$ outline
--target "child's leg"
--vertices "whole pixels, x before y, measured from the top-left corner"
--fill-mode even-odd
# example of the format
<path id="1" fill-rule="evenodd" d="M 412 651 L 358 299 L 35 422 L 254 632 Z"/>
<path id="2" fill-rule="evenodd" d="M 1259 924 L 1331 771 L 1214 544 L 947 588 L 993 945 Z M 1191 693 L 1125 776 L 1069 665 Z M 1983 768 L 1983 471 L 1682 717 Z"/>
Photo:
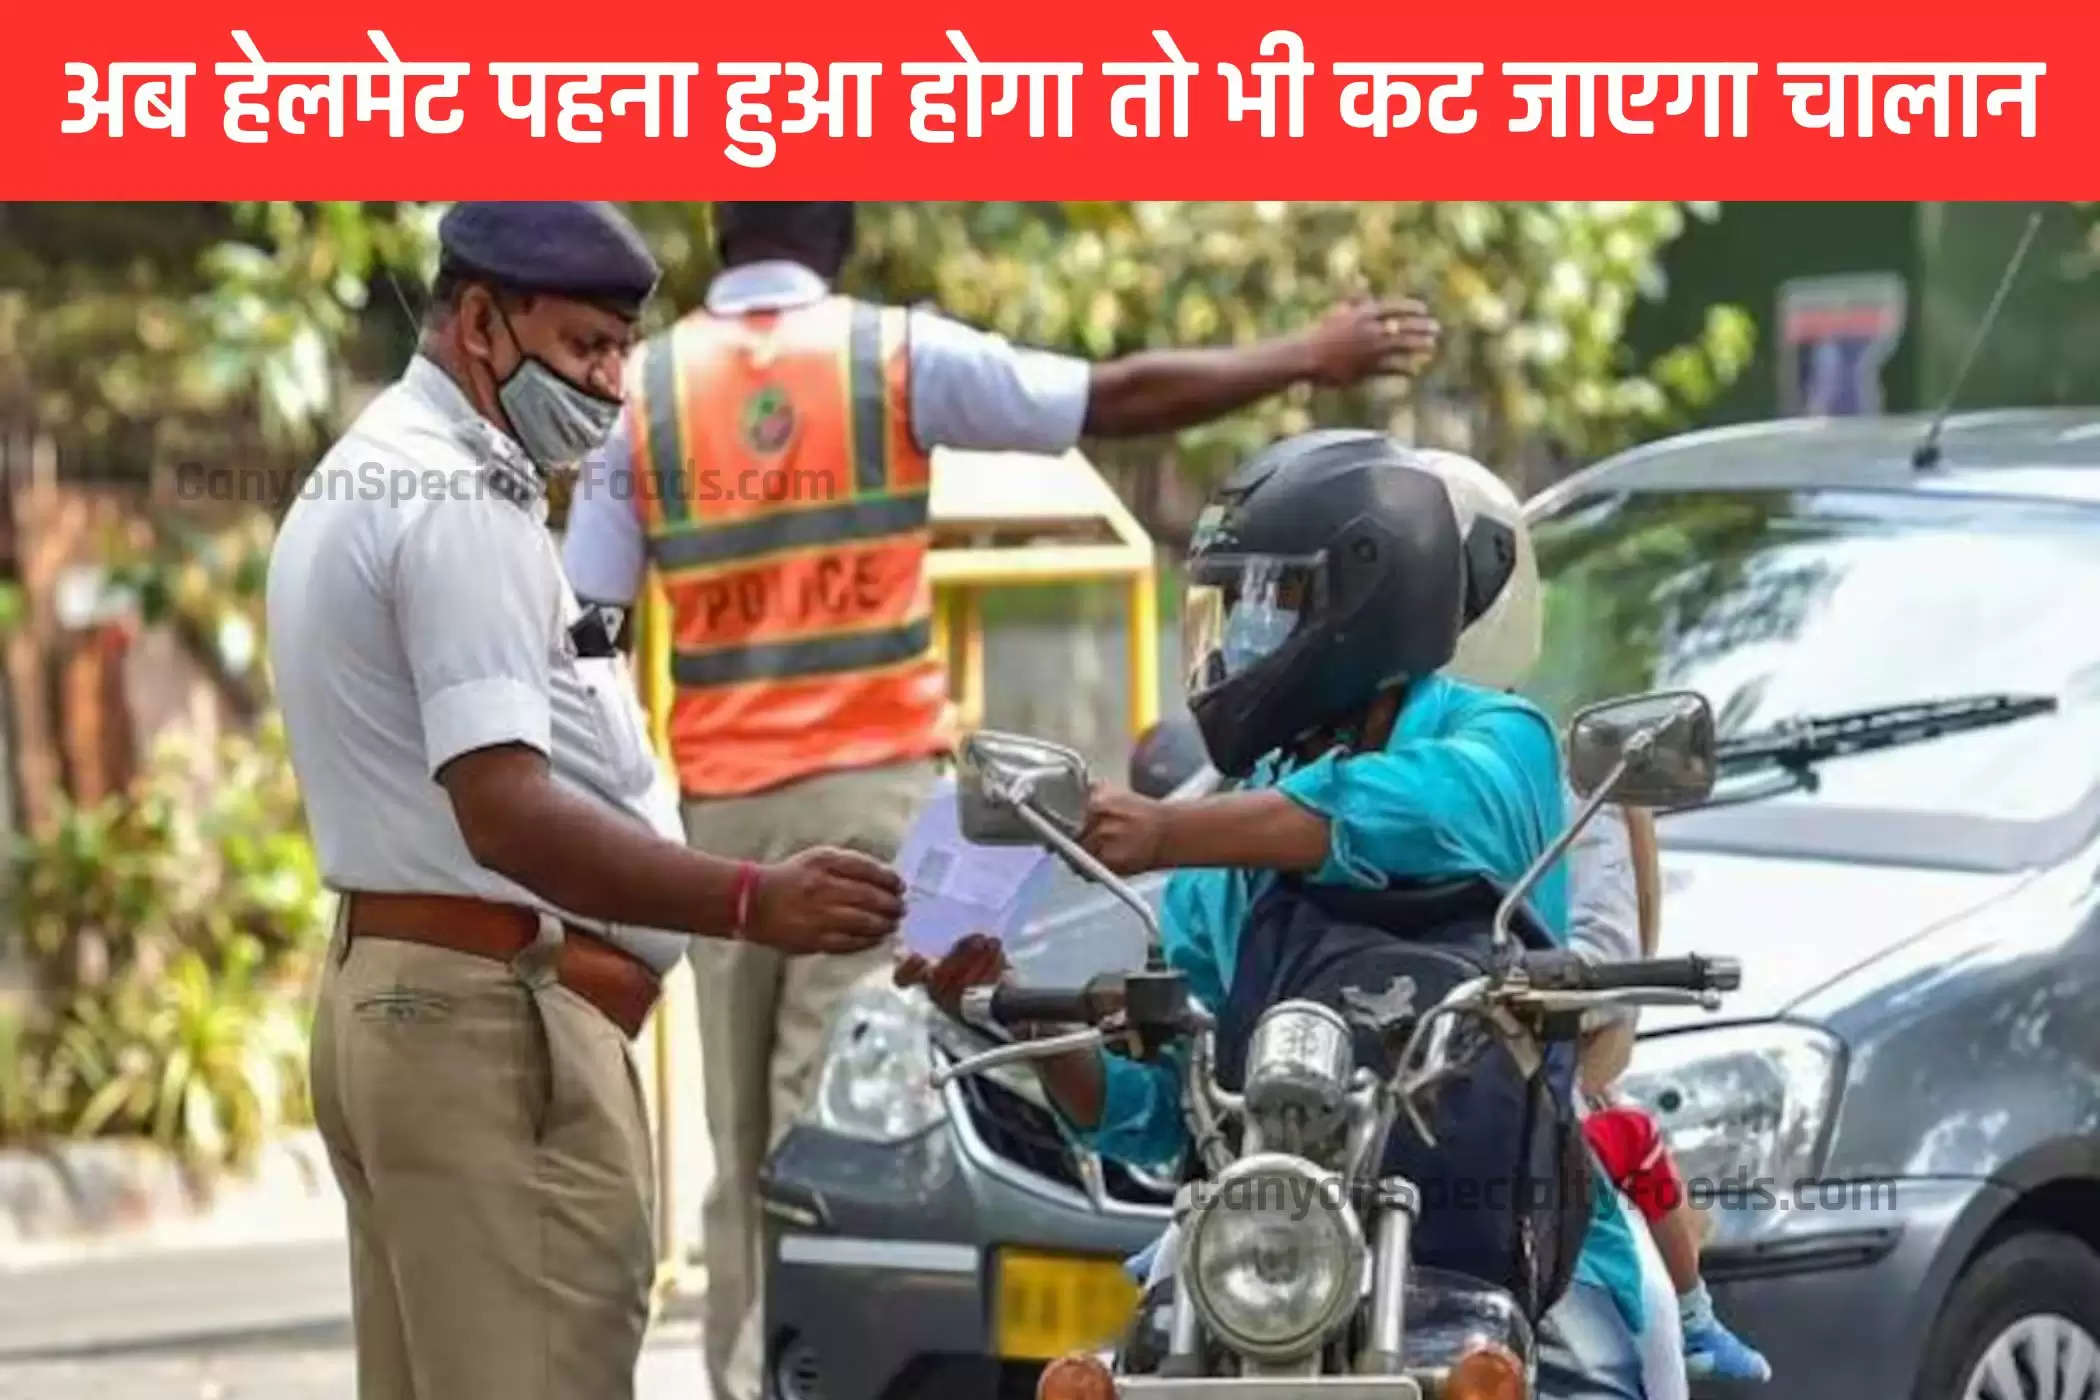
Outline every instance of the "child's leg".
<path id="1" fill-rule="evenodd" d="M 1635 1108 L 1617 1107 L 1594 1114 L 1584 1121 L 1586 1132 L 1605 1169 L 1643 1214 L 1679 1295 L 1687 1369 L 1692 1376 L 1748 1381 L 1769 1380 L 1770 1368 L 1764 1357 L 1739 1339 L 1717 1318 L 1697 1264 L 1703 1231 L 1700 1215 L 1686 1199 L 1682 1181 L 1653 1120 Z"/>
<path id="2" fill-rule="evenodd" d="M 1681 1295 L 1699 1282 L 1699 1252 L 1703 1231 L 1696 1212 L 1688 1203 L 1680 1202 L 1675 1208 L 1648 1222 L 1650 1230 L 1676 1291 Z"/>

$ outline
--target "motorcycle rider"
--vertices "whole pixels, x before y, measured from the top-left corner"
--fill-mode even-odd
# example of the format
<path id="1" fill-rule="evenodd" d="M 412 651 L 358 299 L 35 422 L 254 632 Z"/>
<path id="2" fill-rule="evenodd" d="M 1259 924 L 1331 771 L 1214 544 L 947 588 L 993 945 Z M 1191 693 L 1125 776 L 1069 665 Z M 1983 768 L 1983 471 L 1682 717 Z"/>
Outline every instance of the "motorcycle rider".
<path id="1" fill-rule="evenodd" d="M 1283 871 L 1316 883 L 1362 887 L 1482 876 L 1508 886 L 1559 833 L 1566 815 L 1555 730 L 1529 702 L 1443 675 L 1464 624 L 1497 596 L 1515 569 L 1523 523 L 1509 509 L 1375 431 L 1322 430 L 1283 440 L 1243 465 L 1199 520 L 1189 559 L 1192 588 L 1182 627 L 1194 664 L 1189 701 L 1214 764 L 1243 782 L 1236 791 L 1173 805 L 1107 786 L 1096 787 L 1081 842 L 1118 875 L 1174 868 L 1162 905 L 1163 954 L 1207 1006 L 1223 1006 L 1249 910 Z M 1600 1189 L 1572 1284 L 1541 1325 L 1540 1391 L 1566 1400 L 1643 1400 L 1637 1335 L 1644 1316 L 1636 1244 L 1614 1191 Z M 1075 1129 L 1103 1154 L 1144 1164 L 1175 1161 L 1186 1142 L 1175 1068 L 1084 1051 L 1037 1063 L 1048 1092 Z M 923 984 L 952 1013 L 964 988 L 1004 975 L 998 943 L 972 937 L 934 964 L 908 957 L 896 971 L 899 985 Z M 1531 895 L 1532 914 L 1557 938 L 1567 927 L 1567 877 L 1553 869 Z"/>

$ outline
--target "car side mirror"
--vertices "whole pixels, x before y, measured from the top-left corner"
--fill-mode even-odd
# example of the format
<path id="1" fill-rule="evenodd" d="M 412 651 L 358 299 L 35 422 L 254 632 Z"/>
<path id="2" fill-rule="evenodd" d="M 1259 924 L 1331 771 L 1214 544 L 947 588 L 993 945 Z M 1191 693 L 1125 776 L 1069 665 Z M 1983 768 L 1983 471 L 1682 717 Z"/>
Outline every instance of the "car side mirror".
<path id="1" fill-rule="evenodd" d="M 1031 813 L 1074 839 L 1084 826 L 1091 786 L 1085 761 L 1075 750 L 1028 736 L 980 730 L 963 740 L 957 784 L 959 826 L 966 840 L 987 845 L 1048 844 L 1040 829 L 1023 813 Z"/>
<path id="2" fill-rule="evenodd" d="M 1681 690 L 1642 694 L 1603 702 L 1580 710 L 1570 723 L 1566 748 L 1570 784 L 1586 799 L 1602 790 L 1607 799 L 1627 806 L 1669 808 L 1701 802 L 1711 794 L 1717 771 L 1715 723 L 1710 705 L 1698 691 Z"/>

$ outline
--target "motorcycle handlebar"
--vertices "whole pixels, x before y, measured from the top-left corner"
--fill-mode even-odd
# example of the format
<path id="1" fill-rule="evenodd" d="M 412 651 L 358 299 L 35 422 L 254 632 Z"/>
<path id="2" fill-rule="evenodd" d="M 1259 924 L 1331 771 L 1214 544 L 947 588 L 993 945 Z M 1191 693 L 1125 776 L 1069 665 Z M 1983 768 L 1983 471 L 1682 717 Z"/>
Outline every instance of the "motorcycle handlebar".
<path id="1" fill-rule="evenodd" d="M 1062 988 L 1002 986 L 994 990 L 989 1003 L 989 1015 L 999 1024 L 1008 1026 L 1032 1023 L 1085 1023 L 1094 1019 L 1089 1010 L 1088 997 L 1085 988 Z"/>
<path id="2" fill-rule="evenodd" d="M 973 988 L 965 992 L 963 1008 L 966 1019 L 986 1020 L 1005 1028 L 1044 1023 L 1093 1025 L 1120 1009 L 1119 987 L 1112 978 L 1098 978 L 1081 987 L 1047 987 L 1000 984 L 993 987 Z"/>
<path id="3" fill-rule="evenodd" d="M 1560 951 L 1526 955 L 1522 962 L 1531 987 L 1543 991 L 1599 992 L 1649 988 L 1680 990 L 1697 993 L 1734 991 L 1741 986 L 1741 967 L 1739 959 L 1698 955 L 1597 964 L 1592 964 L 1572 953 Z"/>

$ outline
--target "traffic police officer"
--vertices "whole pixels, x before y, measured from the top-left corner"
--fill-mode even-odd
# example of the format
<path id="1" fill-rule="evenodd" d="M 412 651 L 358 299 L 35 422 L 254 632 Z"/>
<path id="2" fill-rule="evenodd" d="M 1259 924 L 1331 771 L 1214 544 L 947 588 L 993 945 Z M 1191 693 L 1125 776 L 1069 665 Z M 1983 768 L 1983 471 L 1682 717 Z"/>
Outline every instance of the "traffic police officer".
<path id="1" fill-rule="evenodd" d="M 595 1400 L 631 1396 L 653 1266 L 649 1134 L 629 1045 L 692 933 L 794 953 L 860 953 L 890 934 L 901 911 L 899 881 L 873 859 L 813 849 L 762 867 L 686 848 L 670 790 L 655 768 L 623 662 L 581 616 L 544 523 L 547 472 L 595 448 L 619 412 L 621 363 L 658 270 L 633 228 L 607 204 L 459 204 L 441 224 L 442 265 L 417 356 L 328 452 L 282 524 L 267 579 L 271 658 L 323 878 L 343 896 L 316 1017 L 311 1078 L 316 1115 L 347 1205 L 362 1400 Z"/>
<path id="2" fill-rule="evenodd" d="M 1412 369 L 1434 347 L 1438 327 L 1416 301 L 1346 303 L 1306 330 L 1252 345 L 1139 353 L 1099 364 L 1017 347 L 928 310 L 872 305 L 832 290 L 853 241 L 854 207 L 844 202 L 719 203 L 714 222 L 724 267 L 700 307 L 638 353 L 623 425 L 577 484 L 564 557 L 583 600 L 616 611 L 632 603 L 650 561 L 664 576 L 672 615 L 674 699 L 669 728 L 692 843 L 760 858 L 819 837 L 892 856 L 951 741 L 945 681 L 931 642 L 927 504 L 932 448 L 1064 453 L 1083 433 L 1118 437 L 1168 431 L 1215 418 L 1298 383 L 1350 384 L 1376 373 Z M 760 1160 L 809 1095 L 826 1025 L 846 989 L 876 962 L 782 958 L 762 948 L 694 948 L 714 1176 L 702 1210 L 708 1281 L 706 1361 L 717 1400 L 757 1400 L 762 1262 L 754 1205 Z"/>

